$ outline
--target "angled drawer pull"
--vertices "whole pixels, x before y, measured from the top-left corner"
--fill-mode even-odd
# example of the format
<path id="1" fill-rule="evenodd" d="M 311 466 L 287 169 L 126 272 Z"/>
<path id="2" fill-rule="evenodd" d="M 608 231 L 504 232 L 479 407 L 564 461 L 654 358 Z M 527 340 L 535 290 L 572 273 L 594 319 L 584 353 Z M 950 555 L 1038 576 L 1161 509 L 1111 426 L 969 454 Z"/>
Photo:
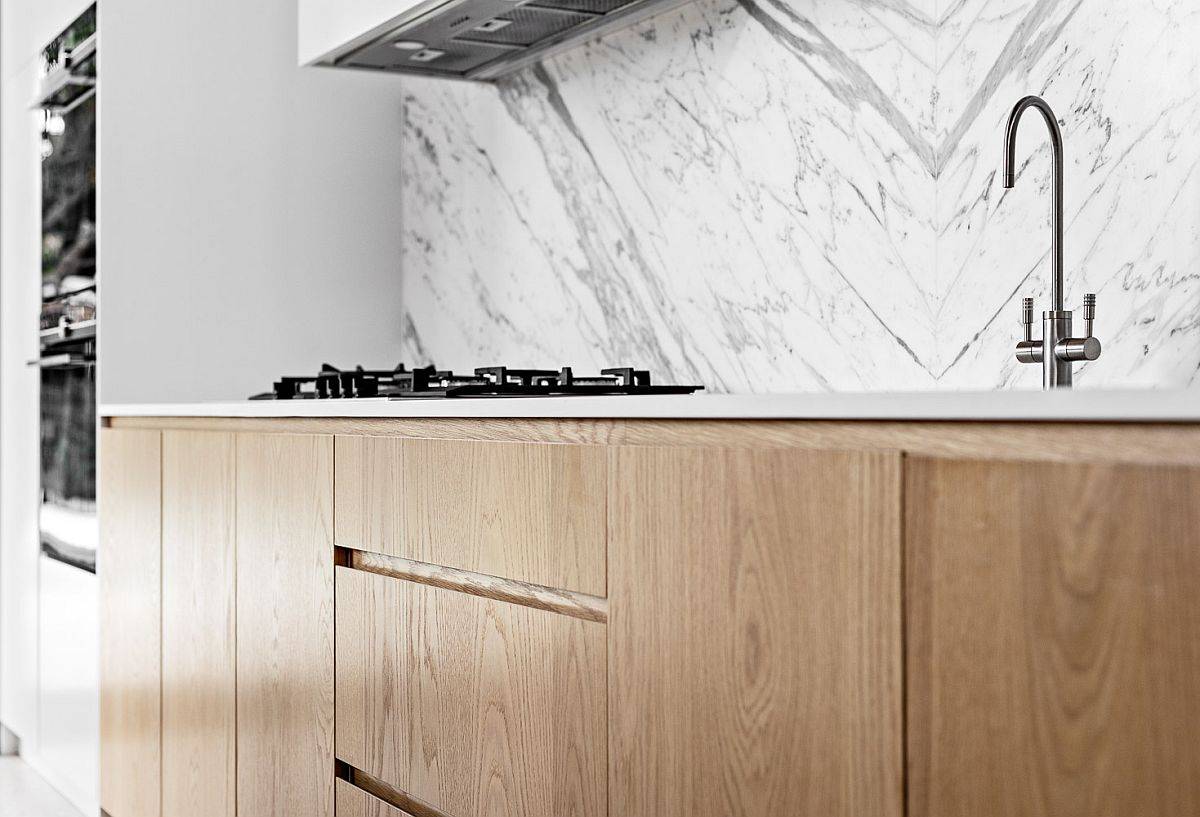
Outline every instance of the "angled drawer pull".
<path id="1" fill-rule="evenodd" d="M 572 591 L 553 588 L 381 554 L 342 548 L 338 548 L 339 563 L 354 569 L 403 580 L 561 614 L 590 621 L 607 622 L 608 604 L 606 599 Z"/>
<path id="2" fill-rule="evenodd" d="M 336 780 L 335 792 L 337 817 L 447 817 L 434 810 L 409 811 L 392 805 L 389 799 L 375 794 L 379 789 L 371 786 L 361 778 L 361 773 L 356 774 L 351 769 L 353 783 L 341 778 Z"/>

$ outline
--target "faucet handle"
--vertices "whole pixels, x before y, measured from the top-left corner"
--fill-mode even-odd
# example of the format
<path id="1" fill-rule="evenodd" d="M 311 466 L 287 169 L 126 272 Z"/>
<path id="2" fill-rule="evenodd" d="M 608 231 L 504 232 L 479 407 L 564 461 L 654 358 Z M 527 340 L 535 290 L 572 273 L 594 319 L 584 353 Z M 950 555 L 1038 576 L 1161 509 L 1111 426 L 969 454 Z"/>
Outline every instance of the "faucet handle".
<path id="1" fill-rule="evenodd" d="M 1041 363 L 1043 356 L 1042 341 L 1033 341 L 1032 334 L 1033 319 L 1034 311 L 1033 306 L 1034 302 L 1032 298 L 1023 298 L 1022 307 L 1023 340 L 1018 343 L 1016 349 L 1017 360 L 1023 363 Z"/>
<path id="2" fill-rule="evenodd" d="M 1058 359 L 1072 362 L 1093 361 L 1099 358 L 1102 350 L 1101 342 L 1093 334 L 1096 302 L 1096 294 L 1089 293 L 1084 296 L 1083 314 L 1084 326 L 1084 338 L 1068 338 L 1060 340 L 1055 347 L 1055 354 Z"/>

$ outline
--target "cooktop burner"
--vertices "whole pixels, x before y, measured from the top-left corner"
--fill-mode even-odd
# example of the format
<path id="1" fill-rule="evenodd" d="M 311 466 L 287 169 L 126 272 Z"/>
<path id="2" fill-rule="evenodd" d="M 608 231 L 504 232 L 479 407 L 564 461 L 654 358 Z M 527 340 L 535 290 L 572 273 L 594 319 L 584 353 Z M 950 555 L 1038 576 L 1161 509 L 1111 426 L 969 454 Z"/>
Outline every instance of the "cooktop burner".
<path id="1" fill-rule="evenodd" d="M 319 374 L 311 377 L 283 377 L 274 383 L 272 391 L 252 396 L 252 400 L 289 399 L 336 399 L 381 398 L 399 399 L 473 397 L 526 397 L 588 395 L 689 394 L 704 388 L 700 386 L 652 385 L 649 372 L 628 367 L 606 368 L 598 375 L 579 376 L 569 366 L 558 370 L 509 368 L 502 366 L 476 368 L 473 375 L 462 375 L 430 366 L 409 370 L 402 364 L 390 370 L 367 370 L 361 366 L 345 371 L 324 363 Z"/>

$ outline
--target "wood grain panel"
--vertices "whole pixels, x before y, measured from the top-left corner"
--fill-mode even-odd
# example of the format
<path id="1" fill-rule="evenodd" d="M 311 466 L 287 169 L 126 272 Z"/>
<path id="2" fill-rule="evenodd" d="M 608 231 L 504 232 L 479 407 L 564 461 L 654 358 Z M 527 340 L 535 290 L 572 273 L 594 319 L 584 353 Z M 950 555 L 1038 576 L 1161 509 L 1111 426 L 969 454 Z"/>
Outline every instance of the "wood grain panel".
<path id="1" fill-rule="evenodd" d="M 902 813 L 900 456 L 896 454 L 632 447 L 616 449 L 611 454 L 609 676 L 611 813 L 629 817 L 821 815 L 825 817 L 895 817 Z"/>
<path id="2" fill-rule="evenodd" d="M 414 418 L 160 418 L 117 417 L 107 420 L 115 428 L 202 429 L 272 433 L 310 433 L 449 440 L 533 442 L 596 445 L 783 448 L 831 450 L 907 451 L 917 455 L 1064 462 L 1092 461 L 1200 465 L 1200 424 L 934 421 L 820 420 L 734 420 Z"/>
<path id="3" fill-rule="evenodd" d="M 161 559 L 161 437 L 158 431 L 101 429 L 100 441 L 99 496 L 100 510 L 100 555 L 97 563 L 100 598 L 101 665 L 100 670 L 100 797 L 102 808 L 115 817 L 158 817 L 161 813 L 160 693 Z"/>
<path id="4" fill-rule="evenodd" d="M 339 759 L 454 817 L 510 815 L 525 817 L 601 817 L 606 814 L 605 625 L 341 567 L 337 568 L 337 750 Z"/>
<path id="5" fill-rule="evenodd" d="M 414 817 L 410 813 L 394 807 L 344 780 L 338 779 L 336 783 L 336 797 L 337 817 Z"/>
<path id="6" fill-rule="evenodd" d="M 604 449 L 591 446 L 500 443 L 341 436 L 337 438 L 336 520 L 338 545 L 599 596 L 606 595 L 605 535 L 606 483 Z"/>
<path id="7" fill-rule="evenodd" d="M 1200 469 L 1117 465 L 1075 465 L 915 459 L 906 472 L 909 623 L 909 735 L 910 813 L 916 817 L 982 815 L 992 817 L 1178 817 L 1200 814 L 1200 487 Z"/>
<path id="8" fill-rule="evenodd" d="M 238 817 L 278 817 L 285 815 L 332 817 L 334 809 L 333 778 L 333 635 L 332 437 L 246 434 L 237 436 L 237 741 Z"/>
<path id="9" fill-rule="evenodd" d="M 198 432 L 163 432 L 163 550 L 162 561 L 163 609 L 162 647 L 163 813 L 172 817 L 234 817 L 236 805 L 235 522 L 235 439 L 233 434 Z"/>

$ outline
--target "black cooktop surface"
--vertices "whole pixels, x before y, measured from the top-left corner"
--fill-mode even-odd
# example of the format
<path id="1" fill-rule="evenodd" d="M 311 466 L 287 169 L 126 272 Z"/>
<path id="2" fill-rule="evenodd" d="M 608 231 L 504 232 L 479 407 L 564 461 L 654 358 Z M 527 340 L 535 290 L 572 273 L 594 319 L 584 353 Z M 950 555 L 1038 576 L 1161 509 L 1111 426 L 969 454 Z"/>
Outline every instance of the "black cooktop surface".
<path id="1" fill-rule="evenodd" d="M 704 387 L 689 385 L 653 385 L 648 371 L 629 367 L 604 368 L 598 375 L 576 375 L 569 366 L 557 370 L 512 368 L 497 366 L 476 368 L 473 374 L 464 375 L 430 366 L 409 370 L 402 364 L 392 369 L 340 369 L 325 363 L 316 376 L 284 377 L 274 383 L 271 391 L 251 396 L 255 400 L 286 399 L 355 399 L 378 398 L 405 399 L 470 397 L 474 398 L 606 395 L 690 394 Z"/>

